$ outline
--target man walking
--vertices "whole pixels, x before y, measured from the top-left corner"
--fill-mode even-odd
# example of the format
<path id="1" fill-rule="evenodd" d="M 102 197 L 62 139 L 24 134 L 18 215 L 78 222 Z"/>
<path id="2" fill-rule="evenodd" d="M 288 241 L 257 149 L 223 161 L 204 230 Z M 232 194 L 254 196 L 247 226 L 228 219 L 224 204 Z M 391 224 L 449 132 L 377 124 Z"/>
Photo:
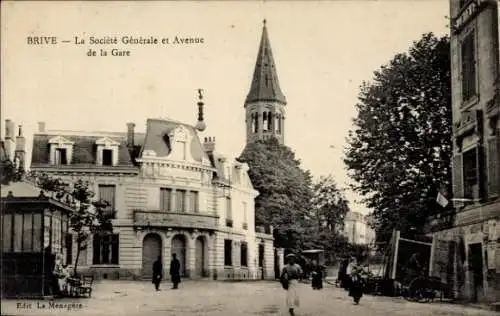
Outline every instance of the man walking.
<path id="1" fill-rule="evenodd" d="M 161 282 L 163 274 L 163 266 L 161 258 L 161 256 L 158 256 L 157 260 L 153 263 L 153 269 L 152 282 L 155 286 L 156 291 L 159 291 L 159 286 Z"/>
<path id="2" fill-rule="evenodd" d="M 172 260 L 170 266 L 170 273 L 171 279 L 173 283 L 173 288 L 171 289 L 178 289 L 178 285 L 180 282 L 181 281 L 180 276 L 180 263 L 178 259 L 177 260 L 176 255 L 174 252 L 172 255 Z"/>

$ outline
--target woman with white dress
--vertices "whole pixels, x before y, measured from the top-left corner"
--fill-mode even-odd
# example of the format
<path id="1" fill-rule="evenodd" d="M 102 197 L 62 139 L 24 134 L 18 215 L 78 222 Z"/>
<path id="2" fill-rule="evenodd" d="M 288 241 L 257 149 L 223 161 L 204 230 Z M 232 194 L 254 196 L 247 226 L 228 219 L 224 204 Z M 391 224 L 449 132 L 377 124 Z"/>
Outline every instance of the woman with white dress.
<path id="1" fill-rule="evenodd" d="M 299 307 L 300 303 L 298 292 L 298 281 L 301 277 L 303 272 L 302 268 L 296 262 L 295 264 L 296 259 L 295 255 L 291 254 L 286 256 L 287 261 L 287 265 L 283 269 L 281 276 L 281 281 L 284 289 L 287 290 L 286 301 L 289 312 L 289 314 L 293 316 L 295 308 Z"/>

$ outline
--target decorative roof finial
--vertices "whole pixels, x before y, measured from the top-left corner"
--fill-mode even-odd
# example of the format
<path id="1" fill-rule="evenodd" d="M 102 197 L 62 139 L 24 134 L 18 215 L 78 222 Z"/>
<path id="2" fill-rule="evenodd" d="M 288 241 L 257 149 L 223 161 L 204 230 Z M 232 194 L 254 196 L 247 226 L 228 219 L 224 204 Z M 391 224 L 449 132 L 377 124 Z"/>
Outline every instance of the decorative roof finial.
<path id="1" fill-rule="evenodd" d="M 263 25 L 266 26 L 266 22 L 267 22 L 265 18 L 263 21 Z"/>
<path id="2" fill-rule="evenodd" d="M 198 104 L 198 121 L 195 127 L 200 132 L 205 130 L 206 129 L 206 125 L 204 121 L 203 114 L 203 110 L 204 102 L 202 101 L 203 99 L 203 94 L 202 96 L 203 89 L 198 89 L 198 96 L 199 100 L 197 104 Z"/>

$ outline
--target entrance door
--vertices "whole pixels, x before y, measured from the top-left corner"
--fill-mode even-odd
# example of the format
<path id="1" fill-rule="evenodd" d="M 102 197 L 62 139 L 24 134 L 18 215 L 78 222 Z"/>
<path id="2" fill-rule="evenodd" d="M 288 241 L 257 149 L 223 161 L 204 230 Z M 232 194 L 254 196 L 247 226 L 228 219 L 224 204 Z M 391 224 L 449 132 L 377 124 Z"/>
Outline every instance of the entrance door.
<path id="1" fill-rule="evenodd" d="M 142 273 L 143 277 L 148 278 L 152 278 L 152 270 L 153 264 L 161 254 L 162 245 L 161 238 L 158 234 L 149 234 L 144 237 L 143 241 L 142 256 Z"/>
<path id="2" fill-rule="evenodd" d="M 483 263 L 482 248 L 481 243 L 470 244 L 469 249 L 470 257 L 469 259 L 471 267 L 473 280 L 473 300 L 476 301 L 478 300 L 479 293 L 483 286 Z"/>
<path id="3" fill-rule="evenodd" d="M 174 254 L 175 253 L 180 263 L 180 275 L 182 276 L 186 276 L 185 261 L 186 263 L 186 241 L 184 236 L 182 235 L 176 235 L 172 240 L 172 252 L 170 253 Z"/>
<path id="4" fill-rule="evenodd" d="M 199 236 L 196 240 L 195 247 L 195 276 L 198 277 L 202 277 L 204 276 L 203 269 L 204 271 L 205 253 L 205 243 L 203 237 Z"/>

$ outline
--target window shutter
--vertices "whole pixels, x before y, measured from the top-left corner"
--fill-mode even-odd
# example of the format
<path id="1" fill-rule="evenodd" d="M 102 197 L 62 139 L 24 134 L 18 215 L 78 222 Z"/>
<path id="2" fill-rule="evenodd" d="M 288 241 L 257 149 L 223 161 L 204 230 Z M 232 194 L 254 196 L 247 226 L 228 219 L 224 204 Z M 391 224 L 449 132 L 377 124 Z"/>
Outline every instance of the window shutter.
<path id="1" fill-rule="evenodd" d="M 453 173 L 453 194 L 455 198 L 463 198 L 464 193 L 463 176 L 463 161 L 461 152 L 460 154 L 453 157 L 453 167 L 452 165 Z"/>
<path id="2" fill-rule="evenodd" d="M 488 140 L 488 152 L 487 156 L 488 164 L 488 196 L 491 197 L 498 196 L 500 192 L 500 175 L 499 168 L 498 164 L 500 163 L 500 154 L 499 150 L 500 148 L 499 144 L 500 140 L 500 137 L 496 137 Z"/>

